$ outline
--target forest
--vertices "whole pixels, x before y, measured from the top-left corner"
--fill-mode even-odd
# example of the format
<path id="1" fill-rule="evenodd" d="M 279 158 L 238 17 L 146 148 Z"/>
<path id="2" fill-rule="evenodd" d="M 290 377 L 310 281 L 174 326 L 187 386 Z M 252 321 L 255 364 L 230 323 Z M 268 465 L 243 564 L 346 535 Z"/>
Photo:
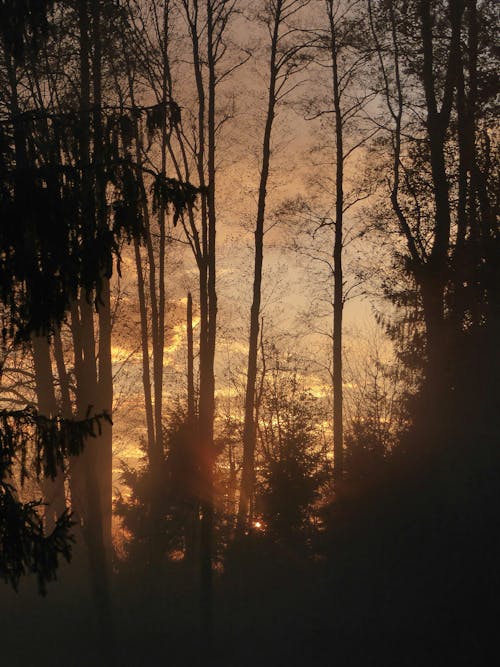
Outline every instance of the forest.
<path id="1" fill-rule="evenodd" d="M 500 428 L 499 43 L 499 4 L 493 0 L 0 0 L 0 664 L 16 667 L 64 666 L 303 667 L 430 667 L 491 665 L 499 612 Z"/>

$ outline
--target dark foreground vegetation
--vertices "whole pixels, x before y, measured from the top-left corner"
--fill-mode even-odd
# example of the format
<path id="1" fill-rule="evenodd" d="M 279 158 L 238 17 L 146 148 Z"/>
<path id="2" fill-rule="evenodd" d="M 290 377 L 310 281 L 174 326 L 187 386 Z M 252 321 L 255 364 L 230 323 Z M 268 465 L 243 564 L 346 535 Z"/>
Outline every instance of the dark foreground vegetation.
<path id="1" fill-rule="evenodd" d="M 479 461 L 466 465 L 436 459 L 418 463 L 418 469 L 392 471 L 368 490 L 343 499 L 332 513 L 330 526 L 312 547 L 317 558 L 307 558 L 302 551 L 263 537 L 252 536 L 233 544 L 225 557 L 225 573 L 215 577 L 213 653 L 206 651 L 199 625 L 199 594 L 182 563 L 173 564 L 153 581 L 135 571 L 117 573 L 113 578 L 114 659 L 103 656 L 102 637 L 94 602 L 85 586 L 86 570 L 79 572 L 78 563 L 63 567 L 47 598 L 37 597 L 33 583 L 25 581 L 20 594 L 2 589 L 2 654 L 12 665 L 158 665 L 289 665 L 488 665 L 495 638 L 499 587 L 498 577 L 499 457 L 483 450 Z M 105 652 L 111 651 L 107 635 Z"/>
<path id="2" fill-rule="evenodd" d="M 478 666 L 492 664 L 499 610 L 500 442 L 500 272 L 498 216 L 498 56 L 493 36 L 499 7 L 488 0 L 333 1 L 283 0 L 255 3 L 220 0 L 0 0 L 0 578 L 0 664 L 17 666 L 210 665 L 224 667 L 310 665 Z M 265 253 L 270 231 L 279 230 L 274 242 L 327 266 L 309 302 L 331 304 L 328 351 L 285 318 L 281 333 L 266 305 Z M 218 232 L 228 233 L 231 189 L 243 195 L 250 188 L 255 240 L 249 318 L 232 316 L 233 331 L 224 342 L 223 305 L 238 302 L 242 272 L 233 257 L 230 288 L 220 280 Z M 291 112 L 314 123 L 318 141 L 309 152 L 308 192 L 271 200 L 279 141 L 290 129 L 279 120 Z M 347 371 L 355 353 L 345 344 L 344 307 L 355 290 L 376 295 L 374 309 L 391 354 L 361 357 L 364 375 Z M 238 111 L 258 104 L 244 94 L 265 80 L 257 125 L 224 135 Z M 119 461 L 115 436 L 121 395 L 130 397 L 121 418 L 134 454 Z M 255 183 L 242 182 L 248 137 L 260 135 Z M 309 326 L 318 333 L 326 317 L 317 311 Z M 130 361 L 131 379 L 119 374 Z M 225 158 L 237 170 L 222 172 Z"/>

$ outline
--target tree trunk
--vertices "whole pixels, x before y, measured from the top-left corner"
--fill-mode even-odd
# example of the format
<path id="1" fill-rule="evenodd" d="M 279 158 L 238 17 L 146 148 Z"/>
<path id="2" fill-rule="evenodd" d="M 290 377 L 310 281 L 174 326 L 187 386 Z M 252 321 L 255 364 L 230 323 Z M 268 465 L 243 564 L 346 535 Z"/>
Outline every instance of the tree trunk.
<path id="1" fill-rule="evenodd" d="M 72 417 L 73 413 L 71 399 L 69 378 L 65 362 L 60 327 L 56 327 L 53 340 L 54 350 L 54 355 L 60 387 L 60 408 L 62 416 L 68 419 Z"/>
<path id="2" fill-rule="evenodd" d="M 145 406 L 147 433 L 147 453 L 150 466 L 154 466 L 156 445 L 155 430 L 155 417 L 151 379 L 149 347 L 148 313 L 147 308 L 145 271 L 138 239 L 134 239 L 134 254 L 136 267 L 140 320 L 142 365 L 142 376 Z M 142 176 L 139 172 L 139 187 L 142 193 L 142 211 L 148 242 L 148 256 L 149 262 L 153 261 L 152 247 L 150 245 L 150 219 L 145 186 Z M 128 49 L 128 45 L 125 39 L 125 26 L 123 26 L 122 39 L 131 106 L 136 107 L 134 83 Z M 142 143 L 139 132 L 138 119 L 135 119 L 134 127 L 135 158 L 137 165 L 141 165 L 142 157 L 141 153 Z M 155 308 L 156 300 L 155 291 L 150 291 L 151 309 Z M 151 326 L 156 327 L 156 318 L 153 313 Z M 150 277 L 150 285 L 152 276 L 154 286 L 154 271 Z"/>
<path id="3" fill-rule="evenodd" d="M 97 227 L 104 234 L 108 225 L 106 207 L 103 143 L 102 112 L 102 61 L 100 0 L 92 0 L 92 40 L 93 44 L 92 63 L 93 87 L 93 158 L 95 173 L 95 203 Z M 97 394 L 95 398 L 98 412 L 106 412 L 111 418 L 113 403 L 113 392 L 111 342 L 111 315 L 110 275 L 102 275 L 101 291 L 97 298 L 98 310 L 98 343 Z M 111 564 L 112 542 L 112 424 L 103 421 L 102 431 L 98 438 L 99 442 L 98 455 L 96 463 L 101 495 L 101 505 L 104 543 L 109 569 Z"/>
<path id="4" fill-rule="evenodd" d="M 98 412 L 106 412 L 111 418 L 113 406 L 113 386 L 111 344 L 111 311 L 109 278 L 104 278 L 102 288 L 98 316 L 99 335 L 98 362 Z M 101 424 L 101 433 L 98 437 L 99 442 L 97 468 L 100 481 L 102 504 L 103 537 L 109 568 L 111 564 L 112 544 L 112 424 L 106 421 Z"/>
<path id="5" fill-rule="evenodd" d="M 336 164 L 336 191 L 335 230 L 333 254 L 334 278 L 333 325 L 333 425 L 334 447 L 334 478 L 337 483 L 342 479 L 344 465 L 343 430 L 343 389 L 342 358 L 342 324 L 344 303 L 342 257 L 343 250 L 344 164 L 343 137 L 343 122 L 341 104 L 341 95 L 339 83 L 338 62 L 337 28 L 336 29 L 333 4 L 328 2 L 328 13 L 331 43 L 332 87 L 335 122 Z"/>
<path id="6" fill-rule="evenodd" d="M 100 618 L 101 646 L 104 654 L 109 657 L 112 637 L 111 607 L 109 581 L 111 556 L 106 547 L 110 546 L 111 488 L 110 482 L 111 466 L 111 427 L 100 436 L 87 439 L 85 449 L 76 464 L 72 484 L 72 497 L 83 526 L 83 532 L 88 549 L 91 582 Z M 105 196 L 103 182 L 101 111 L 101 62 L 100 11 L 99 0 L 80 0 L 79 6 L 81 99 L 80 104 L 80 165 L 82 176 L 82 233 L 92 235 L 97 225 L 105 224 Z M 99 368 L 102 378 L 98 374 L 93 308 L 89 295 L 82 290 L 77 304 L 73 305 L 72 319 L 75 347 L 75 373 L 77 377 L 77 410 L 79 418 L 84 418 L 108 408 L 111 415 L 112 388 L 110 389 L 111 367 L 109 288 L 108 277 L 103 275 L 99 319 Z M 91 103 L 91 59 L 92 64 L 94 103 L 93 113 Z M 91 160 L 91 125 L 94 129 L 94 154 Z M 105 395 L 100 394 L 101 388 Z"/>
<path id="7" fill-rule="evenodd" d="M 440 110 L 436 101 L 431 7 L 429 0 L 421 0 L 419 7 L 423 52 L 422 81 L 425 93 L 427 117 L 426 121 L 432 179 L 434 206 L 434 236 L 429 258 L 422 266 L 420 283 L 426 328 L 427 361 L 424 394 L 429 412 L 429 424 L 442 425 L 446 422 L 447 409 L 450 389 L 450 353 L 449 346 L 453 344 L 446 336 L 445 305 L 445 292 L 448 279 L 448 257 L 450 246 L 451 212 L 445 156 L 446 138 L 454 92 L 459 78 L 461 21 L 463 12 L 463 2 L 449 2 L 451 34 L 447 69 Z M 436 414 L 438 404 L 440 415 Z"/>
<path id="8" fill-rule="evenodd" d="M 192 296 L 190 292 L 188 292 L 187 299 L 187 320 L 186 324 L 187 332 L 187 399 L 188 421 L 193 424 L 196 416 L 194 378 L 194 354 L 193 331 L 193 309 Z"/>
<path id="9" fill-rule="evenodd" d="M 187 416 L 189 437 L 192 438 L 195 432 L 196 418 L 196 405 L 194 381 L 194 351 L 193 328 L 193 311 L 192 296 L 188 291 L 187 300 L 186 327 L 187 335 Z M 189 495 L 188 501 L 190 504 L 188 511 L 185 536 L 185 559 L 188 572 L 192 574 L 195 562 L 195 556 L 197 552 L 198 537 L 199 531 L 199 502 L 191 486 L 188 491 Z M 194 442 L 188 442 L 189 450 L 186 454 L 191 458 L 194 453 Z M 189 460 L 190 467 L 194 476 L 195 465 L 195 461 Z"/>
<path id="10" fill-rule="evenodd" d="M 54 383 L 49 341 L 45 336 L 32 335 L 32 342 L 38 413 L 48 418 L 53 418 L 59 413 L 55 394 Z M 54 481 L 49 478 L 44 479 L 42 485 L 44 500 L 48 505 L 45 509 L 45 529 L 50 533 L 55 526 L 56 519 L 61 515 L 65 508 L 64 471 L 60 470 Z"/>
<path id="11" fill-rule="evenodd" d="M 134 249 L 136 265 L 138 294 L 139 300 L 140 321 L 142 364 L 142 376 L 146 416 L 147 436 L 147 451 L 150 464 L 152 463 L 155 438 L 154 419 L 151 386 L 151 378 L 149 360 L 148 320 L 147 315 L 144 278 L 139 242 L 134 239 Z"/>
<path id="12" fill-rule="evenodd" d="M 240 533 L 244 531 L 247 525 L 250 503 L 253 492 L 255 472 L 255 462 L 256 430 L 254 410 L 255 406 L 255 395 L 257 371 L 257 360 L 262 277 L 265 215 L 267 188 L 269 174 L 271 147 L 271 137 L 276 105 L 277 50 L 281 17 L 279 2 L 275 11 L 271 45 L 269 90 L 267 112 L 263 141 L 261 170 L 259 188 L 256 223 L 254 235 L 255 241 L 253 294 L 250 317 L 249 346 L 247 368 L 247 380 L 245 398 L 243 444 L 243 462 L 237 522 L 237 529 Z"/>
<path id="13" fill-rule="evenodd" d="M 215 104 L 216 84 L 215 69 L 213 0 L 207 0 L 207 55 L 208 71 L 207 178 L 206 273 L 206 297 L 207 314 L 204 351 L 200 347 L 200 394 L 199 413 L 202 484 L 203 489 L 201 503 L 200 566 L 201 620 L 207 650 L 211 649 L 213 612 L 213 579 L 212 568 L 213 552 L 214 494 L 213 481 L 215 459 L 214 442 L 215 385 L 214 364 L 216 337 L 217 305 L 216 280 L 216 211 L 215 196 L 216 180 L 215 157 Z"/>

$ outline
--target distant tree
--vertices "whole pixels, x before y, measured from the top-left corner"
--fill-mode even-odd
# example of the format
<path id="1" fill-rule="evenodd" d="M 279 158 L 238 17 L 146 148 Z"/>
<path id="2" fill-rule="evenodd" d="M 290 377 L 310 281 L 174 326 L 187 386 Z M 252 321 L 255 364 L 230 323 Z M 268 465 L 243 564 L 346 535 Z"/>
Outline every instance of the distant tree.
<path id="1" fill-rule="evenodd" d="M 133 569 L 148 570 L 151 565 L 151 557 L 156 558 L 155 550 L 160 549 L 161 561 L 173 556 L 178 559 L 179 552 L 184 559 L 193 541 L 191 534 L 193 527 L 193 507 L 197 505 L 200 483 L 196 452 L 196 424 L 189 420 L 183 410 L 169 416 L 168 425 L 163 432 L 164 451 L 160 470 L 153 471 L 147 453 L 147 442 L 139 443 L 144 455 L 139 465 L 129 466 L 123 463 L 120 482 L 129 489 L 126 495 L 120 492 L 114 504 L 115 512 L 121 519 L 126 535 L 125 547 L 126 561 Z M 159 503 L 156 495 L 157 474 L 162 488 L 161 503 L 158 509 L 158 516 L 150 511 L 151 503 Z M 154 570 L 156 577 L 158 572 Z"/>
<path id="2" fill-rule="evenodd" d="M 363 8 L 358 0 L 326 0 L 324 4 L 326 17 L 324 30 L 317 32 L 318 42 L 318 60 L 321 67 L 327 69 L 329 75 L 325 92 L 321 91 L 319 98 L 310 100 L 308 104 L 309 116 L 322 118 L 329 135 L 328 145 L 333 138 L 334 164 L 334 173 L 327 181 L 331 181 L 334 191 L 334 214 L 320 215 L 316 226 L 315 233 L 326 227 L 333 227 L 332 269 L 333 279 L 332 373 L 334 478 L 338 481 L 342 479 L 344 468 L 344 408 L 343 385 L 343 319 L 344 307 L 350 291 L 346 284 L 344 261 L 345 249 L 353 236 L 352 230 L 346 228 L 345 220 L 355 205 L 370 195 L 369 188 L 346 177 L 354 159 L 360 160 L 361 150 L 374 133 L 361 119 L 374 95 L 362 85 L 370 57 L 363 45 L 365 40 Z"/>
<path id="3" fill-rule="evenodd" d="M 383 471 L 385 463 L 399 443 L 399 438 L 406 428 L 405 419 L 407 415 L 404 409 L 402 397 L 404 392 L 410 389 L 408 380 L 403 371 L 403 364 L 398 360 L 384 359 L 376 343 L 371 342 L 370 351 L 363 354 L 362 367 L 355 370 L 349 365 L 349 375 L 352 386 L 349 392 L 349 398 L 346 414 L 346 444 L 345 459 L 346 483 L 352 487 L 374 483 Z"/>
<path id="4" fill-rule="evenodd" d="M 319 413 L 316 399 L 300 382 L 297 371 L 282 366 L 277 358 L 264 384 L 259 411 L 258 431 L 259 435 L 259 456 L 257 462 L 258 475 L 253 519 L 263 522 L 263 530 L 279 541 L 296 542 L 307 537 L 314 522 L 314 507 L 320 497 L 320 490 L 327 478 L 327 468 L 321 433 L 317 423 Z"/>

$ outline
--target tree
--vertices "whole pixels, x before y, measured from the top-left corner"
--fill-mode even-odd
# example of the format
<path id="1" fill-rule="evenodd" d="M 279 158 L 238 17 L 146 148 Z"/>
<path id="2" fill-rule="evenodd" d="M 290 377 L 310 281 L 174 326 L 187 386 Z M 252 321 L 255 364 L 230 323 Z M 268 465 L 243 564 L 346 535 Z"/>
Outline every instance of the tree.
<path id="1" fill-rule="evenodd" d="M 172 149 L 170 153 L 178 179 L 183 172 L 187 181 L 192 168 L 198 180 L 201 201 L 199 219 L 195 214 L 194 207 L 190 207 L 185 217 L 181 220 L 186 238 L 191 248 L 198 269 L 200 322 L 199 349 L 198 456 L 200 474 L 199 500 L 201 513 L 200 546 L 200 581 L 202 625 L 206 641 L 210 642 L 212 619 L 212 573 L 214 506 L 214 470 L 216 455 L 214 443 L 215 391 L 214 365 L 216 346 L 217 321 L 216 256 L 216 231 L 218 210 L 216 196 L 216 161 L 218 136 L 223 125 L 230 118 L 230 114 L 217 112 L 219 85 L 246 61 L 242 58 L 231 63 L 225 37 L 236 9 L 236 0 L 207 0 L 203 3 L 196 0 L 181 0 L 181 9 L 189 31 L 196 102 L 192 136 L 188 136 L 184 126 L 179 123 L 172 138 L 178 145 L 180 155 L 177 159 Z"/>
<path id="2" fill-rule="evenodd" d="M 115 512 L 121 519 L 128 536 L 125 545 L 126 560 L 129 567 L 141 570 L 150 566 L 150 559 L 155 557 L 158 548 L 163 557 L 178 559 L 180 553 L 186 559 L 192 540 L 191 532 L 193 528 L 192 516 L 197 497 L 198 476 L 196 468 L 195 443 L 195 424 L 189 420 L 185 411 L 181 408 L 175 414 L 170 414 L 168 425 L 164 430 L 163 436 L 164 450 L 160 469 L 153 470 L 151 463 L 146 455 L 140 465 L 132 467 L 122 464 L 121 482 L 130 489 L 130 493 L 127 499 L 120 493 L 115 503 Z M 160 498 L 156 497 L 156 482 L 151 479 L 153 475 L 158 478 L 162 486 L 162 494 Z M 159 501 L 160 505 L 158 517 L 152 516 L 149 507 Z M 144 441 L 140 448 L 146 453 Z M 154 542 L 154 550 L 150 547 Z"/>
<path id="3" fill-rule="evenodd" d="M 127 3 L 120 22 L 120 38 L 124 56 L 124 72 L 117 69 L 117 81 L 124 74 L 124 90 L 119 93 L 130 105 L 129 125 L 130 137 L 124 141 L 125 149 L 133 153 L 136 164 L 151 172 L 146 165 L 152 163 L 155 167 L 151 173 L 141 172 L 142 212 L 145 225 L 145 258 L 141 252 L 139 241 L 134 241 L 134 247 L 139 305 L 144 395 L 147 431 L 147 451 L 150 473 L 148 478 L 153 486 L 149 507 L 153 535 L 160 535 L 162 492 L 161 468 L 163 463 L 164 358 L 166 318 L 166 289 L 165 272 L 168 204 L 163 192 L 167 184 L 167 136 L 173 131 L 175 102 L 171 99 L 168 84 L 169 78 L 170 3 L 165 1 L 160 17 L 156 3 L 151 6 L 155 19 L 154 34 L 139 32 L 136 24 L 142 13 Z M 159 61 L 159 83 L 157 77 L 149 82 L 155 93 L 155 104 L 145 105 L 142 90 L 136 79 L 144 75 L 151 76 L 141 56 L 142 51 L 150 48 Z M 150 539 L 149 545 L 151 550 L 148 561 L 153 579 L 159 576 L 163 547 Z M 156 168 L 153 152 L 157 147 L 159 138 L 160 166 Z M 148 187 L 153 189 L 153 197 L 148 197 Z M 158 243 L 153 242 L 158 235 Z"/>
<path id="4" fill-rule="evenodd" d="M 333 391 L 333 410 L 334 476 L 338 482 L 342 479 L 344 469 L 343 363 L 343 313 L 346 296 L 343 262 L 345 243 L 344 217 L 347 212 L 369 194 L 360 191 L 353 185 L 346 194 L 345 172 L 350 158 L 359 154 L 359 149 L 366 143 L 368 136 L 360 124 L 360 118 L 371 98 L 370 93 L 361 90 L 361 76 L 367 62 L 367 55 L 360 46 L 362 42 L 362 30 L 358 27 L 362 21 L 357 0 L 350 2 L 326 0 L 327 28 L 319 37 L 323 48 L 328 54 L 327 66 L 331 75 L 329 99 L 331 106 L 318 110 L 317 115 L 332 114 L 334 119 L 335 151 L 335 201 L 333 257 L 333 369 L 332 385 Z M 320 224 L 325 225 L 329 222 L 324 219 Z"/>
<path id="5" fill-rule="evenodd" d="M 492 247 L 497 244 L 498 232 L 490 217 L 495 206 L 491 186 L 496 160 L 491 151 L 490 131 L 487 126 L 492 100 L 490 73 L 494 57 L 490 52 L 487 23 L 491 10 L 491 3 L 432 3 L 421 1 L 403 5 L 394 1 L 377 8 L 369 2 L 370 26 L 377 55 L 383 94 L 390 124 L 386 125 L 393 162 L 389 197 L 405 248 L 398 248 L 396 263 L 412 284 L 398 293 L 389 286 L 388 293 L 401 305 L 413 299 L 421 316 L 425 348 L 424 379 L 419 408 L 421 425 L 427 433 L 427 442 L 446 441 L 450 438 L 449 426 L 466 405 L 473 406 L 475 411 L 493 407 L 481 389 L 473 395 L 461 370 L 479 362 L 473 348 L 478 342 L 485 359 L 495 357 L 488 338 L 498 326 L 498 318 L 491 313 L 498 295 L 486 275 L 478 270 L 478 262 L 492 267 Z M 482 385 L 488 396 L 499 372 L 493 371 Z M 479 38 L 484 42 L 484 56 L 479 63 L 477 47 Z M 482 414 L 481 420 L 491 424 L 492 415 Z M 461 440 L 465 431 L 460 427 L 455 434 Z M 478 118 L 480 97 L 483 119 Z M 483 158 L 485 146 L 489 158 Z"/>
<path id="6" fill-rule="evenodd" d="M 34 433 L 41 433 L 37 447 L 48 452 L 47 476 L 55 477 L 55 460 L 62 465 L 63 455 L 79 455 L 84 436 L 93 434 L 102 439 L 102 447 L 88 446 L 85 457 L 71 460 L 72 502 L 84 519 L 97 595 L 106 607 L 106 547 L 110 547 L 111 499 L 111 434 L 109 417 L 112 399 L 110 303 L 109 282 L 121 241 L 142 237 L 141 195 L 138 179 L 140 168 L 116 139 L 117 111 L 111 105 L 103 113 L 102 33 L 104 5 L 94 0 L 82 0 L 75 10 L 58 4 L 50 25 L 40 3 L 22 19 L 22 7 L 2 8 L 2 74 L 8 83 L 2 102 L 0 137 L 2 227 L 1 231 L 0 298 L 3 305 L 4 340 L 23 341 L 34 335 L 36 346 L 53 332 L 61 383 L 65 372 L 58 328 L 66 313 L 70 312 L 74 351 L 78 418 L 85 424 L 100 424 L 95 433 L 89 426 L 75 446 L 66 445 L 66 427 L 52 449 L 47 439 L 51 428 L 41 429 L 35 417 L 13 414 L 12 419 L 33 423 Z M 67 71 L 78 72 L 76 89 L 63 87 L 51 67 L 55 64 L 46 51 L 43 67 L 32 55 L 46 33 L 50 36 L 76 21 L 78 26 L 78 49 L 72 49 Z M 158 199 L 166 207 L 172 203 L 176 211 L 186 200 L 173 183 Z M 3 470 L 6 475 L 14 455 L 28 443 L 25 431 L 7 452 Z M 64 379 L 65 412 L 70 412 L 67 383 Z M 106 6 L 108 20 L 117 18 L 112 7 Z M 99 326 L 98 349 L 94 335 L 94 318 Z M 41 79 L 46 84 L 47 96 L 39 95 Z M 13 27 L 21 29 L 21 43 L 13 32 Z M 46 371 L 52 365 L 44 350 Z M 45 399 L 45 390 L 39 385 L 39 395 Z M 55 412 L 52 400 L 46 411 Z M 2 477 L 6 496 L 10 493 Z M 121 115 L 121 129 L 127 120 Z M 43 358 L 37 351 L 37 364 Z M 105 409 L 92 409 L 96 403 Z"/>
<path id="7" fill-rule="evenodd" d="M 31 501 L 24 503 L 18 500 L 15 488 L 11 482 L 14 463 L 20 461 L 22 483 L 33 474 L 27 467 L 27 452 L 34 441 L 34 475 L 38 480 L 42 476 L 53 479 L 61 472 L 66 457 L 79 455 L 82 451 L 86 440 L 98 433 L 106 416 L 98 415 L 81 422 L 56 418 L 50 419 L 30 409 L 16 411 L 1 410 L 0 418 L 0 576 L 17 590 L 20 579 L 28 573 L 36 573 L 40 592 L 45 593 L 47 583 L 56 578 L 60 557 L 70 561 L 73 541 L 71 530 L 73 523 L 70 513 L 65 509 L 57 518 L 51 532 L 47 533 L 40 511 L 43 501 Z"/>
<path id="8" fill-rule="evenodd" d="M 22 6 L 1 7 L 1 36 L 2 61 L 10 88 L 10 101 L 3 100 L 4 117 L 0 126 L 0 181 L 2 226 L 0 233 L 2 260 L 0 267 L 0 297 L 4 325 L 2 335 L 5 347 L 8 339 L 26 339 L 33 331 L 47 329 L 53 320 L 61 317 L 70 294 L 66 273 L 60 271 L 63 258 L 54 248 L 48 249 L 40 235 L 40 226 L 52 221 L 61 229 L 66 222 L 59 193 L 50 187 L 54 181 L 44 180 L 36 165 L 30 164 L 26 142 L 30 119 L 22 119 L 19 103 L 17 69 L 31 48 L 35 49 L 48 30 L 47 12 L 51 3 L 38 3 L 27 16 Z M 27 477 L 26 459 L 28 446 L 34 435 L 36 473 L 54 477 L 66 453 L 80 454 L 86 435 L 93 432 L 92 421 L 88 421 L 71 431 L 71 425 L 41 417 L 30 409 L 21 411 L 3 410 L 0 432 L 0 570 L 4 579 L 16 587 L 21 576 L 29 572 L 37 573 L 40 588 L 44 592 L 46 582 L 55 578 L 60 555 L 69 560 L 71 552 L 71 519 L 66 511 L 58 518 L 51 534 L 45 536 L 42 519 L 37 512 L 40 502 L 21 503 L 10 480 L 16 456 L 21 459 L 21 481 Z M 50 197 L 54 203 L 51 211 L 56 214 L 53 220 L 41 219 L 40 212 Z M 50 271 L 41 273 L 40 267 Z"/>
<path id="9" fill-rule="evenodd" d="M 256 435 L 255 412 L 255 398 L 262 281 L 263 255 L 266 213 L 266 202 L 271 158 L 272 132 L 278 107 L 295 87 L 294 76 L 305 68 L 309 60 L 305 51 L 310 44 L 310 40 L 304 39 L 299 28 L 293 23 L 308 4 L 308 0 L 279 0 L 267 6 L 262 16 L 262 20 L 268 32 L 270 40 L 268 94 L 266 115 L 262 143 L 262 152 L 255 229 L 254 271 L 252 301 L 250 312 L 249 339 L 245 401 L 245 416 L 243 436 L 243 462 L 237 523 L 239 531 L 243 531 L 247 524 L 250 501 L 253 492 L 255 471 L 254 464 Z"/>
<path id="10" fill-rule="evenodd" d="M 385 469 L 385 464 L 399 444 L 399 440 L 406 427 L 405 423 L 407 416 L 403 408 L 403 393 L 411 391 L 410 378 L 399 358 L 394 359 L 390 341 L 385 339 L 385 332 L 380 332 L 380 324 L 377 329 L 370 331 L 364 344 L 359 338 L 355 344 L 357 354 L 351 356 L 346 371 L 350 386 L 349 396 L 346 405 L 346 449 L 345 464 L 346 480 L 350 488 L 355 488 L 376 483 Z"/>
<path id="11" fill-rule="evenodd" d="M 254 517 L 262 522 L 265 531 L 278 541 L 296 545 L 309 536 L 314 510 L 314 504 L 319 498 L 321 486 L 327 478 L 320 432 L 317 425 L 318 410 L 317 401 L 309 391 L 302 386 L 297 371 L 281 364 L 278 356 L 269 370 L 270 377 L 265 379 L 260 407 L 258 428 L 261 453 L 259 459 L 259 476 L 257 485 Z"/>

